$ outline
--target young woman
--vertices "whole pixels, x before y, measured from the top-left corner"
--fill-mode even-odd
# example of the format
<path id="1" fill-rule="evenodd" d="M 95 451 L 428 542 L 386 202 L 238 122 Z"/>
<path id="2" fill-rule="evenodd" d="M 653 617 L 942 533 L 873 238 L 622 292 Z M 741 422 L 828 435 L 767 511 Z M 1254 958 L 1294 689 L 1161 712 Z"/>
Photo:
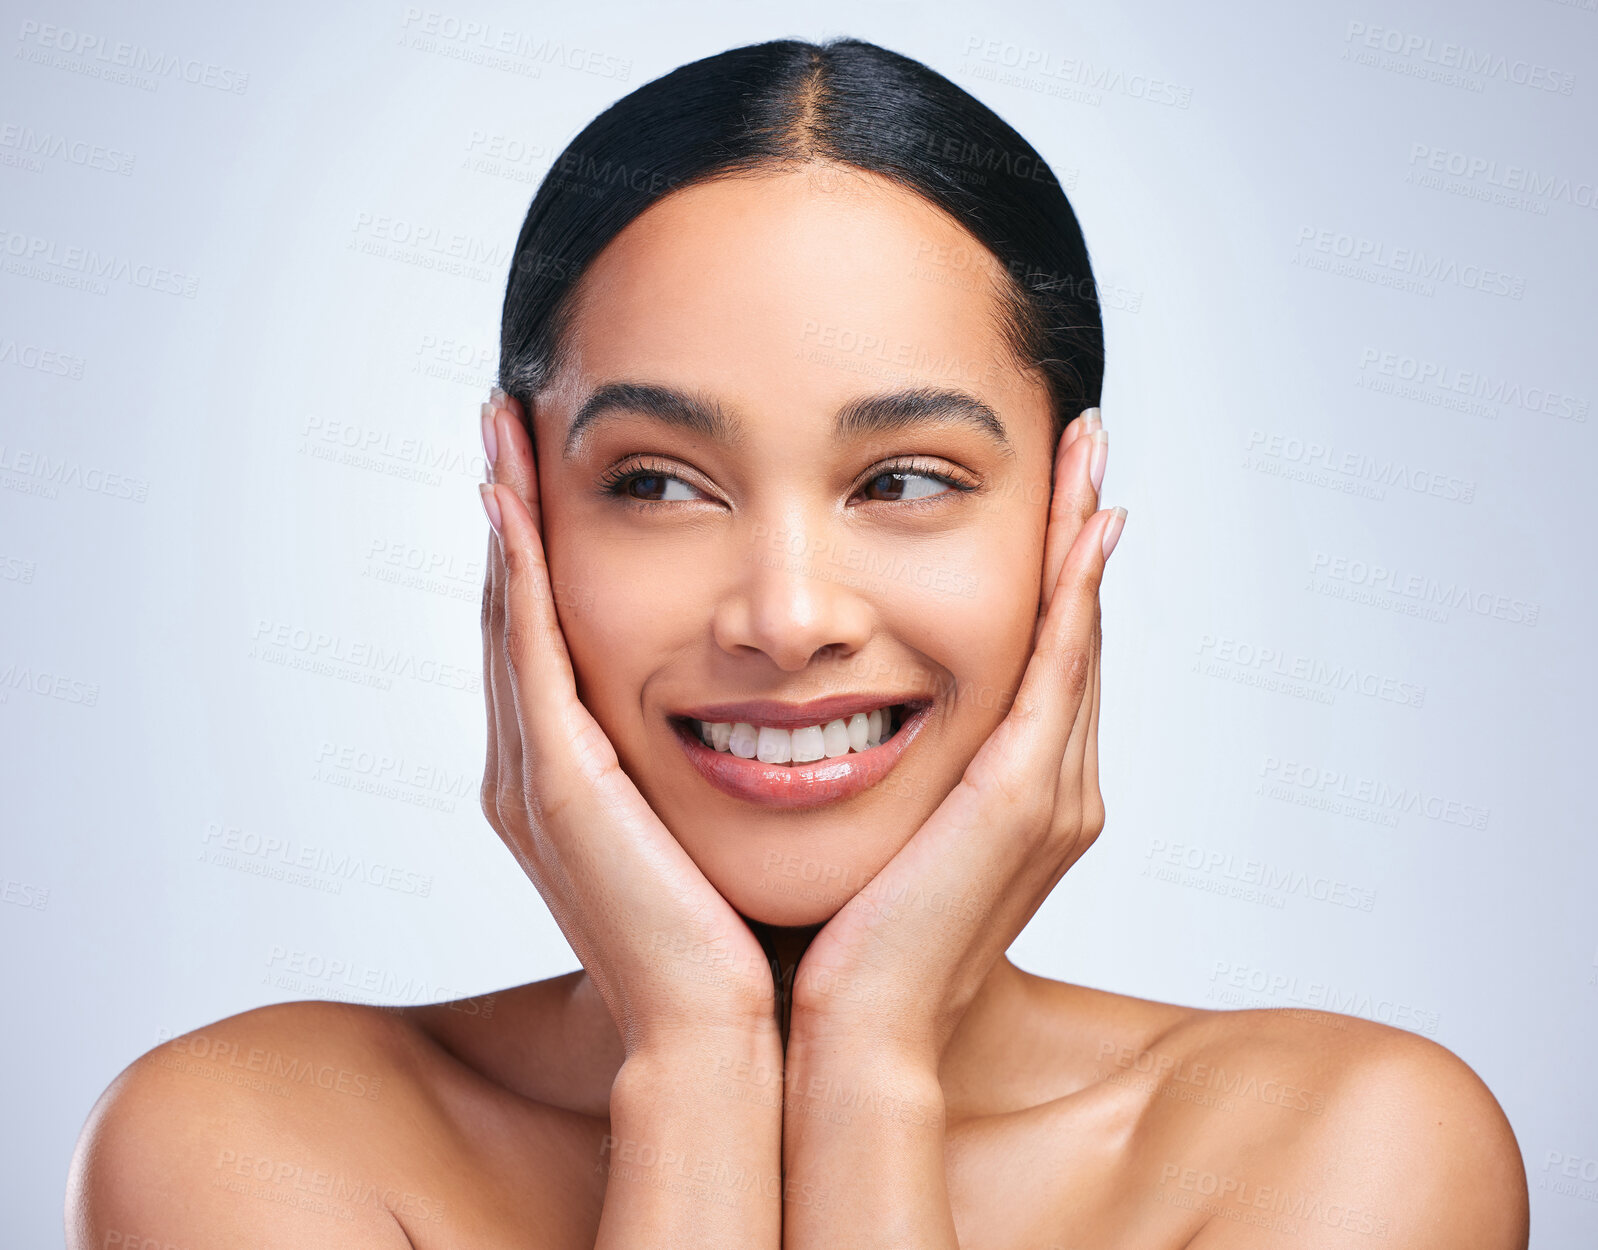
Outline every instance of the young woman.
<path id="1" fill-rule="evenodd" d="M 488 997 L 401 1011 L 301 1002 L 246 1012 L 148 1053 L 119 1077 L 93 1111 L 72 1170 L 67 1215 L 72 1246 L 471 1247 L 940 1248 L 1369 1246 L 1524 1249 L 1528 1202 L 1518 1147 L 1497 1102 L 1463 1062 L 1421 1037 L 1342 1016 L 1195 1010 L 1059 983 L 1018 970 L 1004 951 L 1106 821 L 1097 778 L 1101 580 L 1126 512 L 1099 507 L 1108 441 L 1097 410 L 1103 339 L 1085 246 L 1066 197 L 1033 148 L 983 105 L 922 65 L 864 42 L 764 43 L 698 61 L 639 89 L 590 124 L 556 164 L 527 214 L 504 306 L 501 382 L 483 413 L 490 562 L 482 616 L 489 737 L 482 806 L 567 935 L 583 970 Z"/>

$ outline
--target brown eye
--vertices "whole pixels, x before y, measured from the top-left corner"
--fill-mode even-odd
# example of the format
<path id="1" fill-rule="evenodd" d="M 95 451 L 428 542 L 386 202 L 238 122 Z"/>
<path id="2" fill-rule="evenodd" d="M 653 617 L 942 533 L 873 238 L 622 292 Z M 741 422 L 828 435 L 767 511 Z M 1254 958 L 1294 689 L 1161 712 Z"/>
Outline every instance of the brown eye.
<path id="1" fill-rule="evenodd" d="M 691 501 L 705 498 L 702 493 L 675 475 L 645 469 L 617 474 L 603 482 L 603 489 L 610 495 L 643 502 L 662 502 Z"/>
<path id="2" fill-rule="evenodd" d="M 633 498 L 656 501 L 663 499 L 667 489 L 667 483 L 672 479 L 660 474 L 643 474 L 631 478 L 627 484 L 627 494 Z"/>
<path id="3" fill-rule="evenodd" d="M 873 501 L 892 502 L 933 496 L 953 488 L 953 483 L 937 475 L 921 472 L 893 471 L 880 474 L 868 481 L 862 489 L 864 494 Z"/>

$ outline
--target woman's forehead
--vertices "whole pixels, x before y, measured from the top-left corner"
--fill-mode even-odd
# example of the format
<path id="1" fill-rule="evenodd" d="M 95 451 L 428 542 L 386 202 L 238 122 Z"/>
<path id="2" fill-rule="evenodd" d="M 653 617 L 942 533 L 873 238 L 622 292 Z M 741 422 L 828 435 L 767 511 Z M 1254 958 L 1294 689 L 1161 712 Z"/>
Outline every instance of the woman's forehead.
<path id="1" fill-rule="evenodd" d="M 954 373 L 976 378 L 1012 368 L 992 269 L 969 261 L 983 246 L 938 208 L 887 179 L 860 171 L 827 180 L 801 169 L 767 176 L 730 178 L 684 188 L 664 198 L 617 235 L 584 272 L 568 333 L 584 374 L 609 378 L 644 368 L 729 373 L 806 365 L 808 373 L 859 375 Z"/>
<path id="2" fill-rule="evenodd" d="M 801 170 L 773 176 L 721 179 L 674 192 L 618 233 L 584 273 L 573 325 L 590 347 L 628 348 L 655 340 L 715 349 L 724 343 L 791 353 L 814 340 L 888 340 L 894 350 L 959 343 L 971 350 L 1002 344 L 996 290 L 985 269 L 950 269 L 948 256 L 969 256 L 982 246 L 935 206 L 874 173 L 821 182 Z"/>

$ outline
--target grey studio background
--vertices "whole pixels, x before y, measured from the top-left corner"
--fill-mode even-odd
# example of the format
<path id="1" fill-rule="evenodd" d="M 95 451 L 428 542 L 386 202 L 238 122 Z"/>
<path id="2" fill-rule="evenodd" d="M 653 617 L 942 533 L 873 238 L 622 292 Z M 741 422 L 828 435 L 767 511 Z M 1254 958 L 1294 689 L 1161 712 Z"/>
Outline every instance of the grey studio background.
<path id="1" fill-rule="evenodd" d="M 620 95 L 687 60 L 762 38 L 856 34 L 922 59 L 994 107 L 1050 160 L 1080 214 L 1104 291 L 1112 454 L 1103 498 L 1131 510 L 1104 592 L 1103 780 L 1110 824 L 1010 952 L 1032 972 L 1203 1008 L 1264 1005 L 1347 1012 L 1423 1033 L 1467 1059 L 1506 1107 L 1526 1157 L 1537 1248 L 1598 1241 L 1598 944 L 1592 824 L 1594 291 L 1598 281 L 1598 3 L 1443 4 L 921 3 L 701 4 L 689 15 L 642 4 L 324 3 L 241 10 L 196 4 L 12 4 L 0 20 L 0 781 L 0 929 L 4 942 L 5 1245 L 60 1245 L 64 1172 L 92 1101 L 126 1063 L 169 1036 L 264 1003 L 311 997 L 405 1004 L 491 991 L 576 967 L 558 930 L 477 807 L 484 738 L 478 610 L 485 544 L 477 408 L 495 374 L 499 304 L 516 234 L 538 180 L 579 127 Z"/>

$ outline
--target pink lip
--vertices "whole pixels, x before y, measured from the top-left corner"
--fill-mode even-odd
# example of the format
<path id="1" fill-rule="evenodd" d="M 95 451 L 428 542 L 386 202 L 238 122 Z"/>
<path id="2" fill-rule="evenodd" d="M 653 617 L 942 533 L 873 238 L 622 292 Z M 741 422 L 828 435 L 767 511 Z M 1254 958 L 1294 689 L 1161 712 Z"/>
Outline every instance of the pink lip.
<path id="1" fill-rule="evenodd" d="M 896 733 L 884 743 L 863 752 L 796 765 L 774 765 L 717 751 L 705 745 L 688 725 L 672 720 L 673 732 L 689 760 L 708 783 L 729 796 L 770 807 L 807 808 L 847 799 L 878 783 L 891 770 L 926 723 L 931 705 L 923 704 L 914 708 Z M 774 720 L 762 714 L 754 718 L 771 727 L 786 727 L 782 715 Z M 806 715 L 814 715 L 831 700 L 808 705 Z M 778 705 L 741 704 L 738 708 L 782 707 Z M 812 725 L 819 721 L 800 719 L 791 724 Z M 868 707 L 882 706 L 879 695 Z M 692 719 L 711 719 L 697 713 Z M 829 719 L 840 715 L 835 709 Z"/>

